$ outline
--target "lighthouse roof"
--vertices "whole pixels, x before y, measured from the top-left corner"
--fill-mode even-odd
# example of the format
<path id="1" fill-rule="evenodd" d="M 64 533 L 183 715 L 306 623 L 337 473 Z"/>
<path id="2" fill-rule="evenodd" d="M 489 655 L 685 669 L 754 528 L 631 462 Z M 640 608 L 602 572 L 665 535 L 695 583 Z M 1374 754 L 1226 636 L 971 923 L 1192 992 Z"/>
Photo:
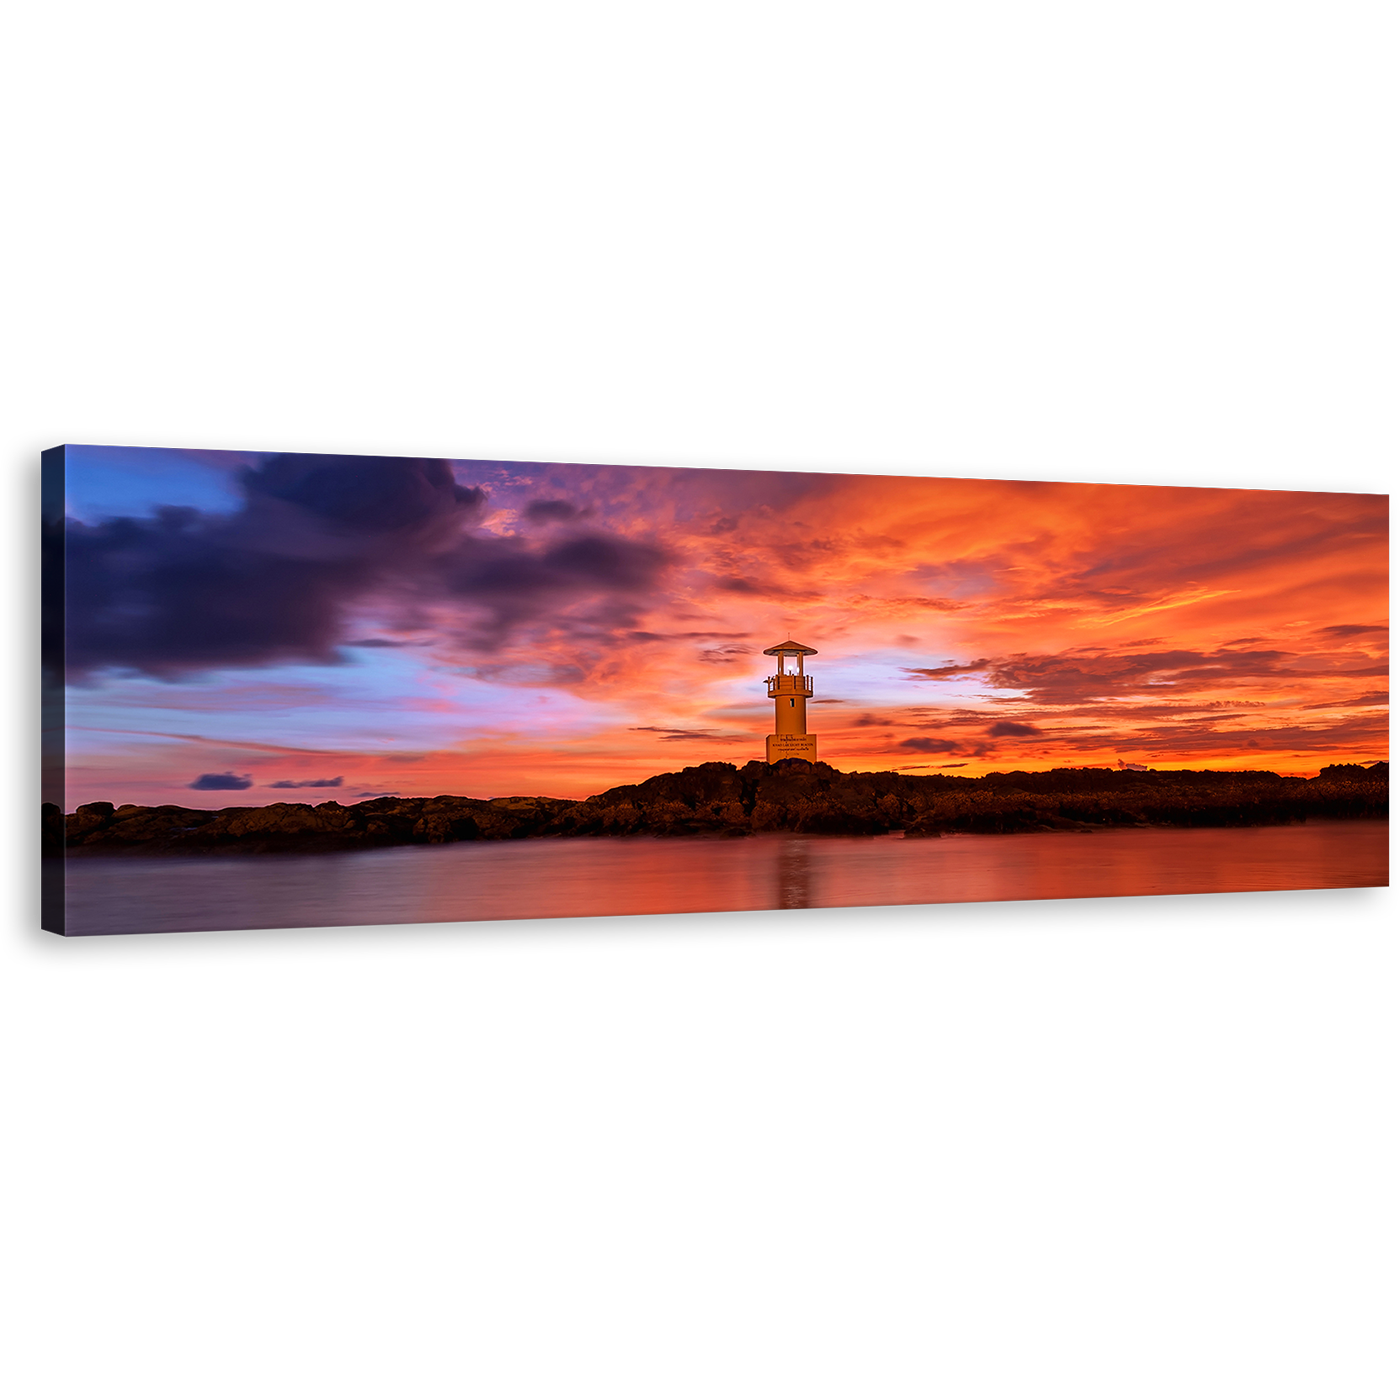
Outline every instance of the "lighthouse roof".
<path id="1" fill-rule="evenodd" d="M 791 640 L 789 640 L 772 647 L 766 648 L 762 654 L 767 655 L 777 655 L 781 654 L 798 655 L 817 655 L 817 650 Z"/>

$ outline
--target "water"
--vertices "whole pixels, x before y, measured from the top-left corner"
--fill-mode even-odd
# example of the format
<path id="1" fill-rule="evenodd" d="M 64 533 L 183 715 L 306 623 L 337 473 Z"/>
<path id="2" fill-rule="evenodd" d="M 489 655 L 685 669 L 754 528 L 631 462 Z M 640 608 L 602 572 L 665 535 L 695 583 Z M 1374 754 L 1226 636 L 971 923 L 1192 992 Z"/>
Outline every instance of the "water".
<path id="1" fill-rule="evenodd" d="M 774 835 L 746 839 L 654 838 L 549 839 L 399 848 L 327 855 L 202 858 L 79 857 L 68 862 L 69 932 L 79 934 L 237 929 L 927 903 L 1372 886 L 1388 884 L 1388 822 L 1364 821 L 1237 829 L 1139 829 L 924 839 Z"/>

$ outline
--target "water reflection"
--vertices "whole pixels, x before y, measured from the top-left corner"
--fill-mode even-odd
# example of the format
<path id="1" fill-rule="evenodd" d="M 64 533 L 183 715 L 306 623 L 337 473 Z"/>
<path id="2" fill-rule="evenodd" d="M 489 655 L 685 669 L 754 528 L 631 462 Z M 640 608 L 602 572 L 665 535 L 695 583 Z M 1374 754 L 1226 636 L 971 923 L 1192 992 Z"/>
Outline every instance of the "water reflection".
<path id="1" fill-rule="evenodd" d="M 812 861 L 815 849 L 810 839 L 798 836 L 784 836 L 775 861 L 776 882 L 776 896 L 773 907 L 784 909 L 813 907 L 813 878 Z"/>
<path id="2" fill-rule="evenodd" d="M 624 838 L 562 839 L 402 848 L 340 855 L 206 859 L 75 858 L 66 863 L 70 933 L 95 933 L 287 927 L 848 906 L 1383 885 L 1388 881 L 1387 822 L 1338 822 L 1235 830 L 1115 830 L 1086 835 L 1053 833 L 930 840 L 776 835 L 741 840 Z"/>

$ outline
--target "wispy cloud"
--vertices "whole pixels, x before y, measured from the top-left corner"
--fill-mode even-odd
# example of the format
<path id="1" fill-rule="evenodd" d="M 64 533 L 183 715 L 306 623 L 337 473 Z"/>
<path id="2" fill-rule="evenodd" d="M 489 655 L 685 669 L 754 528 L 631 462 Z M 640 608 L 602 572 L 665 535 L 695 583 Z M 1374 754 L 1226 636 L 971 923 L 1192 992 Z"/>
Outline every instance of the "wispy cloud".
<path id="1" fill-rule="evenodd" d="M 1116 609 L 1107 609 L 1096 614 L 1089 614 L 1078 618 L 1074 625 L 1080 629 L 1089 628 L 1110 627 L 1138 617 L 1184 607 L 1236 593 L 1238 589 L 1219 589 L 1190 588 L 1152 601 Z"/>
<path id="2" fill-rule="evenodd" d="M 951 662 L 939 667 L 927 668 L 904 668 L 908 674 L 935 680 L 943 680 L 982 672 L 990 663 L 990 659 L 985 657 L 963 665 Z"/>
<path id="3" fill-rule="evenodd" d="M 697 729 L 670 729 L 653 726 L 632 726 L 629 732 L 640 733 L 655 733 L 663 740 L 704 740 L 712 742 L 727 743 L 744 742 L 746 735 L 723 734 L 713 730 Z"/>

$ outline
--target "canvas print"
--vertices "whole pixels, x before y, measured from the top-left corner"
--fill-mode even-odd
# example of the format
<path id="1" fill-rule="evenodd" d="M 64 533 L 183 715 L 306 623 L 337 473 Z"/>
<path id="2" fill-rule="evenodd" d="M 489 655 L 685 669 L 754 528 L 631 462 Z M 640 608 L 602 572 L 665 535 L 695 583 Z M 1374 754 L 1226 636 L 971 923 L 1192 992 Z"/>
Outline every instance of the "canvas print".
<path id="1" fill-rule="evenodd" d="M 1388 880 L 1388 497 L 1356 494 L 71 445 L 44 454 L 44 927 L 72 935 L 844 906 L 944 903 L 1385 885 Z"/>

